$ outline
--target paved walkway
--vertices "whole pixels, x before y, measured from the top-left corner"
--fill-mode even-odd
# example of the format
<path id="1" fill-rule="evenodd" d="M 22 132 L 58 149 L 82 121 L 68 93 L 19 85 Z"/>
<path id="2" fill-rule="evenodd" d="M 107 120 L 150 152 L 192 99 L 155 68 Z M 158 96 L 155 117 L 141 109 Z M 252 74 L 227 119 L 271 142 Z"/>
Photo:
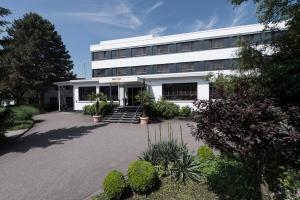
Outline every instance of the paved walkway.
<path id="1" fill-rule="evenodd" d="M 101 188 L 102 181 L 106 173 L 112 169 L 117 169 L 126 172 L 128 164 L 132 161 L 136 160 L 138 155 L 147 148 L 147 137 L 146 126 L 130 124 L 109 124 L 101 123 L 96 125 L 92 123 L 92 119 L 79 113 L 51 113 L 35 116 L 37 122 L 33 128 L 18 140 L 11 143 L 1 144 L 0 149 L 0 200 L 81 200 L 89 196 Z M 183 126 L 184 139 L 189 145 L 190 149 L 196 149 L 199 145 L 190 134 L 190 128 L 186 126 L 187 122 L 181 121 L 171 121 L 162 123 L 163 136 L 167 137 L 167 124 L 171 123 L 175 133 L 179 138 L 179 124 Z M 158 137 L 158 124 L 153 124 L 148 127 L 153 141 L 155 126 L 157 129 L 157 139 Z"/>

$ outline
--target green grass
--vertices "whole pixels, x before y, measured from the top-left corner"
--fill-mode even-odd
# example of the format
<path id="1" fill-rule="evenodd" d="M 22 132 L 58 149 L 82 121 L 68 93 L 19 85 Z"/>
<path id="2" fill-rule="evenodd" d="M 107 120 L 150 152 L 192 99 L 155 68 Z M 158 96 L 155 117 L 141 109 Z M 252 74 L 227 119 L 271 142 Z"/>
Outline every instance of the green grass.
<path id="1" fill-rule="evenodd" d="M 21 105 L 19 106 L 12 106 L 5 108 L 0 107 L 0 117 L 1 115 L 0 123 L 1 127 L 0 127 L 2 131 L 11 130 L 13 130 L 26 129 L 31 127 L 34 121 L 32 120 L 33 115 L 39 114 L 39 110 L 37 107 L 30 105 Z M 8 112 L 4 113 L 6 109 Z"/>
<path id="2" fill-rule="evenodd" d="M 208 190 L 208 186 L 203 182 L 204 183 L 187 182 L 186 185 L 176 182 L 169 178 L 167 178 L 162 181 L 160 188 L 156 191 L 146 196 L 140 195 L 134 195 L 126 199 L 131 200 L 178 200 L 176 199 L 185 200 L 218 200 L 218 199 L 217 195 L 212 192 Z M 92 200 L 108 200 L 104 193 L 102 193 L 92 198 Z"/>

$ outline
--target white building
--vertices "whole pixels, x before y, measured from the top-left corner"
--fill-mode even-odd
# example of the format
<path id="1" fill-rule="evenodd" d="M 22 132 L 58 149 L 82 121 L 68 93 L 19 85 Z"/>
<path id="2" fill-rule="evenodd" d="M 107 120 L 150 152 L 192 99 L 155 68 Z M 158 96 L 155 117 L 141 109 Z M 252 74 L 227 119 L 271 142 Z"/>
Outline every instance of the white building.
<path id="1" fill-rule="evenodd" d="M 102 92 L 107 96 L 109 100 L 117 102 L 121 106 L 129 106 L 137 104 L 134 97 L 141 88 L 146 88 L 153 96 L 156 100 L 165 99 L 181 106 L 187 105 L 192 106 L 194 99 L 209 99 L 213 96 L 212 88 L 207 77 L 212 74 L 229 74 L 234 72 L 233 69 L 240 39 L 245 39 L 254 44 L 263 44 L 271 39 L 277 33 L 271 32 L 264 32 L 264 26 L 258 24 L 233 27 L 188 33 L 164 36 L 157 36 L 149 35 L 138 37 L 104 41 L 89 47 L 92 54 L 92 79 L 88 80 L 73 80 L 66 82 L 55 83 L 59 86 L 72 85 L 73 89 L 74 110 L 82 110 L 83 106 L 91 103 L 88 98 L 88 94 Z"/>

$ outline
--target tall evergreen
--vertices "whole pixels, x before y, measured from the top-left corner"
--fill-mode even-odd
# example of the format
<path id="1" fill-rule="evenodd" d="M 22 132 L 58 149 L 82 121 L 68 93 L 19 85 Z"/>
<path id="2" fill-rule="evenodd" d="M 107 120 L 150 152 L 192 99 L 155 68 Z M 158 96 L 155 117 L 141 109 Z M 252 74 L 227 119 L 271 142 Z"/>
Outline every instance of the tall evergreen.
<path id="1" fill-rule="evenodd" d="M 4 58 L 3 58 L 6 52 L 7 52 L 5 48 L 4 50 L 3 44 L 4 46 L 7 42 L 7 40 L 3 37 L 3 33 L 5 33 L 5 28 L 8 23 L 6 20 L 2 19 L 3 18 L 11 13 L 10 10 L 2 7 L 0 7 L 0 103 L 3 99 L 7 99 L 8 97 L 4 87 L 2 87 L 2 84 L 7 73 L 7 67 L 4 62 Z"/>
<path id="2" fill-rule="evenodd" d="M 20 19 L 14 20 L 11 27 L 7 31 L 10 42 L 6 47 L 9 49 L 6 59 L 10 68 L 8 85 L 11 93 L 17 101 L 17 103 L 22 103 L 23 99 L 23 95 L 29 91 L 33 91 L 37 98 L 37 102 L 42 106 L 44 97 L 44 93 L 55 81 L 63 81 L 73 79 L 74 75 L 72 71 L 73 67 L 73 63 L 67 50 L 62 41 L 61 37 L 57 32 L 53 24 L 36 13 L 27 13 Z"/>

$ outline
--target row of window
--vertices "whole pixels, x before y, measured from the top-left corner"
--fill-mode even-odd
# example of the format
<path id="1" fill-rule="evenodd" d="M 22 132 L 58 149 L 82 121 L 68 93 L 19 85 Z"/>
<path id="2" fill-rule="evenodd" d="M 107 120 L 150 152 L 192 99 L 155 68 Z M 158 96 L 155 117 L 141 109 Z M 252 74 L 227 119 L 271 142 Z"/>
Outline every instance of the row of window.
<path id="1" fill-rule="evenodd" d="M 197 84 L 198 83 L 195 82 L 191 83 L 178 83 L 166 84 L 162 84 L 162 98 L 168 100 L 196 100 L 197 98 Z M 99 91 L 106 95 L 108 100 L 111 101 L 118 101 L 118 87 L 116 86 L 99 86 Z M 93 87 L 79 87 L 79 101 L 87 101 L 91 100 L 89 98 L 91 94 L 96 93 L 96 86 L 91 86 Z M 214 99 L 219 98 L 219 96 L 214 86 L 210 82 L 209 89 L 209 97 L 210 99 Z"/>
<path id="2" fill-rule="evenodd" d="M 119 49 L 110 51 L 106 51 L 92 52 L 92 59 L 93 61 L 97 60 L 101 60 L 122 58 L 142 56 L 156 55 L 185 52 L 207 50 L 212 49 L 227 48 L 236 47 L 240 46 L 240 41 L 247 41 L 252 44 L 259 44 L 268 43 L 273 39 L 271 38 L 277 37 L 283 33 L 281 32 L 269 32 L 265 33 L 261 33 L 238 36 L 220 38 L 212 39 L 200 40 L 168 44 L 149 46 L 133 48 Z"/>
<path id="3" fill-rule="evenodd" d="M 100 86 L 99 88 L 99 92 L 104 94 L 107 98 L 107 100 L 112 101 L 117 101 L 118 99 L 118 87 L 116 86 Z M 96 93 L 96 86 L 91 86 L 93 87 L 79 87 L 79 101 L 89 101 L 90 99 L 90 95 Z"/>
<path id="4" fill-rule="evenodd" d="M 169 73 L 192 72 L 199 71 L 203 71 L 224 70 L 231 69 L 233 68 L 235 64 L 235 60 L 231 59 L 226 59 L 222 60 L 202 61 L 193 62 L 177 63 L 168 64 L 142 66 L 130 67 L 108 68 L 100 69 L 93 69 L 93 77 L 103 77 L 118 76 L 139 75 L 152 74 Z"/>

